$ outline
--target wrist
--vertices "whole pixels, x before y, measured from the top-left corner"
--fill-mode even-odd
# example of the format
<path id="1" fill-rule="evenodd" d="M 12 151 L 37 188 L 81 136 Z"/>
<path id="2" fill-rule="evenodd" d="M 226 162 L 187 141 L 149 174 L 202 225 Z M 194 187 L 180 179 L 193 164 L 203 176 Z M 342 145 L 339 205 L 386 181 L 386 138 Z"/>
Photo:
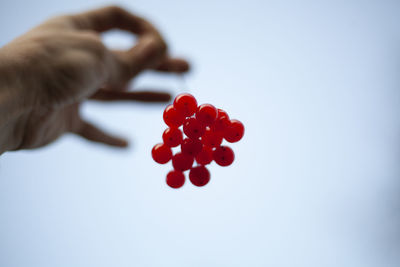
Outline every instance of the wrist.
<path id="1" fill-rule="evenodd" d="M 21 124 L 21 119 L 30 109 L 29 105 L 26 100 L 24 92 L 25 88 L 22 84 L 19 71 L 18 71 L 16 62 L 13 60 L 13 56 L 7 47 L 0 48 L 0 154 L 8 150 L 12 150 L 18 148 L 21 138 L 16 135 L 21 131 L 17 129 L 23 127 Z"/>
<path id="2" fill-rule="evenodd" d="M 11 111 L 13 113 L 18 113 L 24 109 L 32 106 L 28 100 L 27 102 L 27 95 L 28 95 L 26 91 L 28 87 L 23 83 L 27 79 L 23 64 L 23 60 L 20 60 L 21 56 L 12 49 L 12 47 L 5 46 L 0 48 L 0 96 L 4 96 L 8 101 L 8 111 Z"/>

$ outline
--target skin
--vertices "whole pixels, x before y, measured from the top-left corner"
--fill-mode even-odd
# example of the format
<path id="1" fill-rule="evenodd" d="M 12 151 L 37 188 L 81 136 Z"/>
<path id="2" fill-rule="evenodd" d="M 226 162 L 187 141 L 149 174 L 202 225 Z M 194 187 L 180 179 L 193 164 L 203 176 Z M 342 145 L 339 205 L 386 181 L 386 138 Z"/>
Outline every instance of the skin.
<path id="1" fill-rule="evenodd" d="M 142 71 L 149 69 L 166 72 L 181 73 L 188 71 L 189 65 L 184 59 L 172 58 L 168 55 L 166 43 L 156 28 L 147 21 L 119 7 L 111 6 L 78 14 L 55 17 L 34 28 L 0 49 L 0 154 L 6 151 L 37 148 L 52 142 L 63 134 L 68 132 L 76 134 L 88 140 L 118 147 L 127 147 L 127 141 L 104 132 L 89 122 L 82 119 L 79 113 L 79 106 L 85 100 L 103 101 L 130 101 L 165 102 L 170 100 L 170 95 L 163 92 L 126 92 L 126 84 Z M 137 44 L 127 51 L 112 51 L 105 47 L 98 34 L 113 29 L 121 29 L 137 36 Z"/>

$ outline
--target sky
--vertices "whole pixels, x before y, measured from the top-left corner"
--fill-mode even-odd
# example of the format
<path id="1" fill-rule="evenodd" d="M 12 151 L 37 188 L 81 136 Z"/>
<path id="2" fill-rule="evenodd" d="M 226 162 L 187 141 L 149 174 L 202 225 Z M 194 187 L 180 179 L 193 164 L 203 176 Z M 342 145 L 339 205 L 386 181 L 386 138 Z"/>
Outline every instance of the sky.
<path id="1" fill-rule="evenodd" d="M 243 140 L 231 145 L 236 155 L 234 164 L 225 168 L 210 164 L 211 182 L 200 189 L 187 182 L 179 191 L 165 185 L 165 176 L 172 168 L 171 164 L 158 165 L 151 158 L 150 152 L 153 145 L 160 142 L 163 129 L 162 112 L 167 104 L 110 103 L 86 102 L 81 107 L 82 116 L 109 131 L 130 139 L 129 149 L 122 150 L 91 143 L 72 135 L 65 135 L 56 142 L 41 149 L 5 153 L 0 158 L 0 267 L 33 266 L 238 266 L 318 267 L 322 266 L 367 267 L 398 266 L 400 262 L 400 150 L 400 79 L 400 1 L 175 1 L 140 0 L 114 2 L 151 20 L 166 37 L 171 55 L 187 57 L 192 63 L 192 71 L 184 77 L 148 72 L 131 82 L 131 89 L 154 88 L 166 90 L 174 94 L 190 92 L 202 103 L 210 103 L 227 111 L 231 117 L 241 120 L 247 128 Z M 100 1 L 0 1 L 0 47 L 51 16 L 82 11 L 112 3 Z M 134 43 L 134 37 L 115 31 L 104 35 L 104 41 L 109 47 L 128 48 Z"/>

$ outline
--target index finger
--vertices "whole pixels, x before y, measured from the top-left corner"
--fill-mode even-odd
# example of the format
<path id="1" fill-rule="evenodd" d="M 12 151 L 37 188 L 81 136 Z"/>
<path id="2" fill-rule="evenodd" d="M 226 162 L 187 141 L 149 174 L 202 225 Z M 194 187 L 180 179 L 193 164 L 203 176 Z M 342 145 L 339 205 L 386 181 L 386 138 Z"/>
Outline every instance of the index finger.
<path id="1" fill-rule="evenodd" d="M 86 30 L 93 30 L 99 32 L 104 32 L 113 29 L 119 29 L 131 32 L 139 35 L 149 33 L 158 33 L 158 32 L 153 25 L 144 19 L 131 13 L 124 9 L 120 7 L 116 6 L 109 6 L 85 12 L 70 16 L 72 20 L 75 27 L 79 29 Z"/>

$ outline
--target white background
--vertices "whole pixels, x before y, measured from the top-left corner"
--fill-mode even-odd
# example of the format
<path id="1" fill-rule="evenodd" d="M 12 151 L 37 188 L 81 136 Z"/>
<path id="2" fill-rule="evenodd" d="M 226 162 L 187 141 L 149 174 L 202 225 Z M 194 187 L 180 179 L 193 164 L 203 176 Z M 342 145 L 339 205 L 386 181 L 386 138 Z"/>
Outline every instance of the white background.
<path id="1" fill-rule="evenodd" d="M 399 166 L 400 124 L 400 3 L 396 1 L 179 1 L 137 0 L 120 2 L 123 6 L 150 19 L 158 26 L 169 42 L 171 54 L 189 57 L 194 69 L 186 78 L 188 87 L 201 103 L 209 102 L 228 111 L 231 116 L 245 122 L 246 134 L 242 141 L 232 146 L 237 155 L 234 164 L 227 168 L 211 165 L 211 182 L 205 188 L 196 188 L 189 183 L 179 190 L 172 190 L 165 185 L 165 176 L 172 166 L 156 165 L 149 156 L 152 146 L 161 140 L 163 105 L 86 103 L 81 107 L 84 116 L 106 129 L 129 138 L 131 146 L 125 151 L 90 143 L 69 134 L 51 145 L 39 150 L 4 153 L 0 159 L 0 267 L 29 266 L 278 266 L 350 266 L 400 266 L 400 170 Z M 0 1 L 0 46 L 5 44 L 50 16 L 63 13 L 76 12 L 110 3 L 98 1 Z M 182 81 L 174 76 L 146 73 L 132 84 L 132 88 L 151 87 L 177 93 L 185 89 Z M 113 32 L 105 38 L 108 44 L 126 47 L 133 40 Z"/>

